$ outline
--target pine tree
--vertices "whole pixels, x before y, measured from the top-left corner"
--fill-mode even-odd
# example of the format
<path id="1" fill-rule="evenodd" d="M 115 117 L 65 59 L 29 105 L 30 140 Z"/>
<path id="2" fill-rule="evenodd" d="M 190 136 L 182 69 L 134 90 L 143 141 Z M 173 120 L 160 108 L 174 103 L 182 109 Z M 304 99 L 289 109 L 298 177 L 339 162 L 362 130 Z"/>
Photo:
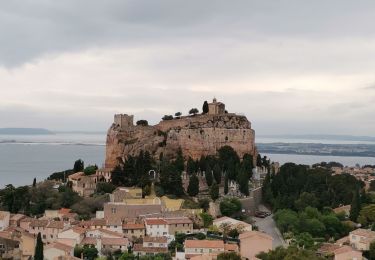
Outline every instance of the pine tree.
<path id="1" fill-rule="evenodd" d="M 219 165 L 217 164 L 216 163 L 213 169 L 213 176 L 217 184 L 220 184 L 221 182 L 221 169 Z"/>
<path id="2" fill-rule="evenodd" d="M 360 197 L 359 192 L 359 188 L 357 187 L 353 195 L 352 204 L 351 202 L 350 216 L 350 220 L 356 222 L 359 215 L 360 209 L 361 211 Z"/>
<path id="3" fill-rule="evenodd" d="M 198 177 L 194 174 L 190 176 L 189 180 L 189 184 L 187 190 L 188 194 L 191 196 L 196 196 L 199 192 L 199 181 Z"/>
<path id="4" fill-rule="evenodd" d="M 34 177 L 32 186 L 35 187 L 36 187 L 36 177 L 35 179 Z"/>
<path id="5" fill-rule="evenodd" d="M 227 194 L 229 189 L 229 185 L 228 181 L 229 183 L 228 177 L 228 173 L 225 174 L 224 185 L 224 194 Z"/>
<path id="6" fill-rule="evenodd" d="M 37 236 L 36 247 L 35 246 L 34 260 L 42 260 L 44 259 L 43 250 L 44 250 L 43 247 L 43 241 L 42 243 L 41 233 L 39 232 Z"/>
<path id="7" fill-rule="evenodd" d="M 218 184 L 214 181 L 211 187 L 210 188 L 210 194 L 212 199 L 215 200 L 219 198 L 219 188 Z"/>
<path id="8" fill-rule="evenodd" d="M 210 186 L 212 185 L 213 179 L 211 167 L 210 168 L 209 164 L 206 165 L 205 176 L 207 185 Z"/>

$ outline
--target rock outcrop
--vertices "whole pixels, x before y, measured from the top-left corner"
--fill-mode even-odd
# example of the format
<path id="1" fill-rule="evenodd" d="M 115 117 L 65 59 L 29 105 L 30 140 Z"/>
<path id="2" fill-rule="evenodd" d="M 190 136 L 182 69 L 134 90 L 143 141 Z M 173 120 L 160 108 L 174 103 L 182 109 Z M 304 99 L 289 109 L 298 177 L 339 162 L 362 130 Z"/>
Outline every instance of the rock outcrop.
<path id="1" fill-rule="evenodd" d="M 175 157 L 177 150 L 181 147 L 184 157 L 189 158 L 198 159 L 203 155 L 215 155 L 220 148 L 226 145 L 232 146 L 241 158 L 246 152 L 256 157 L 255 136 L 255 132 L 251 128 L 251 124 L 245 116 L 228 113 L 208 113 L 192 116 L 182 117 L 169 120 L 165 120 L 154 126 L 133 125 L 133 116 L 125 115 L 115 115 L 114 122 L 108 131 L 106 145 L 106 158 L 105 162 L 106 168 L 114 168 L 119 162 L 124 160 L 129 155 L 138 155 L 141 150 L 150 152 L 155 159 L 159 158 L 160 153 L 171 158 Z M 215 100 L 210 105 L 215 104 Z"/>

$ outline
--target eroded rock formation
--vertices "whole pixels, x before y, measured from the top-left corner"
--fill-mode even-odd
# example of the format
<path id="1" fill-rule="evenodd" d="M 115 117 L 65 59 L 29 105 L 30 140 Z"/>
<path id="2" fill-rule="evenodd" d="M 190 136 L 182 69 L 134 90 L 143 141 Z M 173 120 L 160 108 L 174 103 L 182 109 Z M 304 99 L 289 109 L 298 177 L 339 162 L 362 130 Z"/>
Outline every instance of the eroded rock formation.
<path id="1" fill-rule="evenodd" d="M 238 154 L 241 158 L 246 152 L 256 157 L 255 136 L 255 132 L 251 128 L 251 124 L 245 116 L 225 112 L 221 109 L 222 112 L 209 113 L 161 121 L 159 124 L 153 126 L 133 125 L 133 116 L 125 115 L 115 115 L 114 122 L 108 131 L 106 145 L 106 168 L 112 168 L 129 155 L 138 155 L 141 150 L 150 152 L 155 159 L 159 158 L 160 153 L 171 158 L 175 157 L 177 150 L 181 147 L 184 157 L 189 158 L 198 159 L 203 155 L 215 155 L 220 147 L 227 145 L 231 146 Z M 210 104 L 210 109 L 215 105 L 216 100 Z M 221 106 L 224 104 L 217 102 Z"/>

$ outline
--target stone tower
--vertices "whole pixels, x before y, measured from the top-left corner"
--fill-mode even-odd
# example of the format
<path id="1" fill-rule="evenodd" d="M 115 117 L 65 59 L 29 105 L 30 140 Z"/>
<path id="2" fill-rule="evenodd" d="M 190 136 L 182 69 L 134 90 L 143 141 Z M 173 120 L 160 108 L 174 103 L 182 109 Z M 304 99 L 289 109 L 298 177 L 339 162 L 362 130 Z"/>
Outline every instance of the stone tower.
<path id="1" fill-rule="evenodd" d="M 114 124 L 120 126 L 120 128 L 124 129 L 127 128 L 132 127 L 134 126 L 133 119 L 134 121 L 134 117 L 133 115 L 121 114 L 115 114 L 114 119 Z"/>

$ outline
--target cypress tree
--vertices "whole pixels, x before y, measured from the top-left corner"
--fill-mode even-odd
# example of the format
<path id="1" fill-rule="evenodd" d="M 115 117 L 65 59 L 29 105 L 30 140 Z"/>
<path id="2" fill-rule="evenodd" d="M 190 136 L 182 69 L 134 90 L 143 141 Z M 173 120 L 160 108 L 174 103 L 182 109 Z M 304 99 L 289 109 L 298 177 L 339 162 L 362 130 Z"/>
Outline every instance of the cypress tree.
<path id="1" fill-rule="evenodd" d="M 258 154 L 257 157 L 256 163 L 257 167 L 262 167 L 262 159 L 260 154 Z"/>
<path id="2" fill-rule="evenodd" d="M 190 176 L 192 174 L 197 170 L 195 169 L 196 167 L 194 160 L 189 156 L 187 163 L 187 172 Z"/>
<path id="3" fill-rule="evenodd" d="M 189 184 L 187 190 L 188 194 L 191 196 L 196 196 L 199 192 L 199 181 L 198 177 L 194 174 L 190 176 L 189 180 Z"/>
<path id="4" fill-rule="evenodd" d="M 215 180 L 217 184 L 220 184 L 221 182 L 221 169 L 219 165 L 217 164 L 216 163 L 213 169 L 213 175 Z"/>
<path id="5" fill-rule="evenodd" d="M 219 198 L 219 188 L 218 184 L 214 181 L 211 187 L 210 188 L 210 194 L 212 199 L 215 200 Z"/>
<path id="6" fill-rule="evenodd" d="M 205 176 L 206 180 L 208 186 L 211 186 L 213 181 L 212 171 L 210 166 L 207 164 L 205 172 Z"/>
<path id="7" fill-rule="evenodd" d="M 184 169 L 184 160 L 182 150 L 180 146 L 177 152 L 177 156 L 175 162 L 176 169 L 181 173 Z"/>
<path id="8" fill-rule="evenodd" d="M 79 172 L 84 170 L 84 164 L 83 160 L 79 159 L 77 160 L 76 160 L 74 164 L 73 171 L 74 173 Z"/>
<path id="9" fill-rule="evenodd" d="M 229 189 L 229 185 L 228 181 L 229 183 L 228 177 L 228 173 L 225 174 L 224 187 L 224 193 L 227 194 Z"/>
<path id="10" fill-rule="evenodd" d="M 203 114 L 205 114 L 209 112 L 209 108 L 207 100 L 206 102 L 205 100 L 202 108 Z"/>
<path id="11" fill-rule="evenodd" d="M 44 250 L 43 247 L 43 241 L 42 243 L 41 233 L 39 232 L 37 236 L 36 247 L 35 246 L 34 260 L 42 260 L 44 259 L 43 250 Z"/>
<path id="12" fill-rule="evenodd" d="M 249 183 L 248 174 L 242 169 L 240 169 L 238 177 L 239 188 L 240 192 L 247 196 L 249 195 L 249 188 L 248 181 Z"/>
<path id="13" fill-rule="evenodd" d="M 35 187 L 36 187 L 36 177 L 35 179 L 34 177 L 32 186 Z"/>
<path id="14" fill-rule="evenodd" d="M 353 195 L 353 197 L 351 205 L 350 214 L 350 220 L 356 222 L 359 215 L 359 213 L 361 209 L 360 198 L 359 191 L 358 187 L 357 187 Z"/>

